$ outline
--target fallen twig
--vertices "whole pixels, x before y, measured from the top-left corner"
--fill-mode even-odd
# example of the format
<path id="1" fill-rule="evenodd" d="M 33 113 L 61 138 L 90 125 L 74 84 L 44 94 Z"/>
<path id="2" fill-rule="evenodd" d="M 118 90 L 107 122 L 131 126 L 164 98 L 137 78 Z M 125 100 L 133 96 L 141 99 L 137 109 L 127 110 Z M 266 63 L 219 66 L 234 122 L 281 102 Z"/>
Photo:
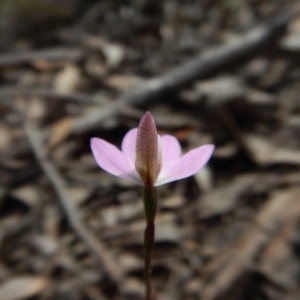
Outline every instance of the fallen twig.
<path id="1" fill-rule="evenodd" d="M 30 63 L 34 61 L 40 60 L 55 61 L 78 61 L 83 57 L 83 53 L 79 50 L 74 48 L 56 48 L 52 49 L 49 49 L 32 51 L 15 53 L 9 54 L 4 54 L 0 55 L 0 67 L 2 67 L 19 64 L 26 63 Z"/>
<path id="2" fill-rule="evenodd" d="M 58 196 L 61 205 L 68 220 L 70 225 L 78 235 L 99 260 L 103 266 L 111 280 L 116 283 L 121 282 L 122 275 L 119 268 L 114 261 L 113 257 L 109 253 L 101 242 L 95 239 L 86 228 L 82 222 L 80 214 L 72 199 L 65 182 L 53 163 L 43 155 L 42 136 L 40 132 L 28 123 L 25 123 L 25 132 L 37 159 L 41 167 L 47 176 L 55 190 Z"/>
<path id="3" fill-rule="evenodd" d="M 102 101 L 101 100 L 100 96 L 84 94 L 80 93 L 64 94 L 58 93 L 52 90 L 42 89 L 18 89 L 11 87 L 7 87 L 5 88 L 1 88 L 0 91 L 0 100 L 2 99 L 1 98 L 21 96 L 30 96 L 28 97 L 35 96 L 50 99 L 57 99 L 65 101 L 69 101 L 87 104 L 98 104 Z"/>
<path id="4" fill-rule="evenodd" d="M 291 12 L 275 17 L 274 20 L 249 32 L 246 36 L 231 44 L 223 46 L 193 59 L 182 65 L 171 70 L 160 76 L 150 79 L 136 88 L 119 96 L 111 106 L 105 108 L 101 107 L 88 114 L 74 120 L 70 133 L 80 133 L 85 132 L 100 125 L 98 124 L 105 119 L 119 113 L 125 106 L 132 105 L 144 105 L 155 96 L 167 90 L 177 89 L 197 79 L 203 78 L 229 66 L 253 56 L 261 49 L 279 36 L 288 23 L 298 12 Z"/>

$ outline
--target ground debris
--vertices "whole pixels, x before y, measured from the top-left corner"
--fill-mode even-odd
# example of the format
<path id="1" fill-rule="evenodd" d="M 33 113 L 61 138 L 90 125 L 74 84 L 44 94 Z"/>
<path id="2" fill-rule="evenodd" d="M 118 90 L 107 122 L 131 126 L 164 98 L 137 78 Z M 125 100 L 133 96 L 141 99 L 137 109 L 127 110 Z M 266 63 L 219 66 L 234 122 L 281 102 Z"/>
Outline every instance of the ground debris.
<path id="1" fill-rule="evenodd" d="M 299 225 L 300 148 L 299 23 L 299 4 L 295 0 L 281 1 L 97 1 L 61 0 L 58 5 L 40 0 L 4 1 L 0 6 L 0 163 L 0 300 L 33 299 L 113 300 L 144 299 L 143 266 L 143 237 L 145 225 L 141 187 L 110 175 L 96 165 L 90 149 L 90 137 L 100 137 L 120 148 L 123 136 L 138 124 L 140 118 L 148 109 L 153 114 L 160 135 L 171 134 L 178 138 L 184 153 L 203 144 L 214 144 L 216 149 L 208 165 L 194 177 L 158 187 L 159 196 L 152 276 L 157 300 L 245 300 L 298 300 L 300 296 Z"/>

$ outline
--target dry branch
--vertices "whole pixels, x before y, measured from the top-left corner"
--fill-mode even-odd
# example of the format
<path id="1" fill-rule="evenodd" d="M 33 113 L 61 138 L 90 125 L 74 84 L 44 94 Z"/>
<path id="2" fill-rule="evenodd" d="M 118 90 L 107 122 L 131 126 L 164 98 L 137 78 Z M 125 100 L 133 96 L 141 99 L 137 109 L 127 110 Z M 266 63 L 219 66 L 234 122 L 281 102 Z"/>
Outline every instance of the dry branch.
<path id="1" fill-rule="evenodd" d="M 27 122 L 24 127 L 28 139 L 39 163 L 55 190 L 58 196 L 61 205 L 70 225 L 78 236 L 88 247 L 94 255 L 98 258 L 111 280 L 116 283 L 121 282 L 122 275 L 120 272 L 120 268 L 116 264 L 113 258 L 102 243 L 94 238 L 86 228 L 82 222 L 80 212 L 74 204 L 72 197 L 69 192 L 66 183 L 53 163 L 43 155 L 42 136 L 39 131 L 29 124 Z"/>
<path id="2" fill-rule="evenodd" d="M 99 104 L 101 101 L 100 97 L 86 94 L 79 93 L 69 94 L 63 94 L 56 92 L 52 90 L 42 89 L 18 89 L 11 87 L 7 87 L 5 88 L 1 88 L 0 91 L 0 102 L 2 98 L 3 99 L 7 98 L 20 96 L 31 97 L 37 97 L 49 99 L 56 99 L 64 101 L 69 101 L 81 103 L 86 104 Z"/>
<path id="3" fill-rule="evenodd" d="M 49 49 L 32 51 L 0 55 L 0 67 L 2 67 L 19 64 L 30 63 L 34 61 L 40 60 L 55 61 L 78 61 L 83 57 L 83 53 L 79 50 L 74 48 L 56 48 L 52 49 Z"/>
<path id="4" fill-rule="evenodd" d="M 98 124 L 104 119 L 119 113 L 126 106 L 131 105 L 135 106 L 140 105 L 145 105 L 149 100 L 153 100 L 155 96 L 168 90 L 177 90 L 187 84 L 197 79 L 201 79 L 243 60 L 254 56 L 257 52 L 267 45 L 276 40 L 289 22 L 298 12 L 293 12 L 280 15 L 276 17 L 266 25 L 261 26 L 251 31 L 244 37 L 232 44 L 225 45 L 193 59 L 182 65 L 171 70 L 160 76 L 150 79 L 140 86 L 121 95 L 116 100 L 111 106 L 104 108 L 100 108 L 88 114 L 74 120 L 71 133 L 80 133 L 85 132 L 100 125 Z"/>

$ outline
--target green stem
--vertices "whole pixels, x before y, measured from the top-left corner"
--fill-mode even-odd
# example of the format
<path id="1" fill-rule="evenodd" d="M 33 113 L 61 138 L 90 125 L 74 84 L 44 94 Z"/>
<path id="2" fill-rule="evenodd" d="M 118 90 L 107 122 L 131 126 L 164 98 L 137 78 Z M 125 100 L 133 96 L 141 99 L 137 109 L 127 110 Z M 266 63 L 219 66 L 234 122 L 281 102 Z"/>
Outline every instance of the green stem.
<path id="1" fill-rule="evenodd" d="M 143 189 L 143 193 L 144 207 L 147 223 L 152 222 L 154 223 L 154 221 L 156 213 L 156 209 L 157 197 L 156 188 L 154 187 L 148 186 L 150 187 L 145 186 Z"/>
<path id="2" fill-rule="evenodd" d="M 153 251 L 155 232 L 155 227 L 154 222 L 156 211 L 157 196 L 156 195 L 156 187 L 144 187 L 143 194 L 145 214 L 147 222 L 144 235 L 144 260 L 145 258 L 144 265 L 144 273 L 145 279 L 146 295 L 145 300 L 152 300 L 151 272 L 151 260 Z"/>

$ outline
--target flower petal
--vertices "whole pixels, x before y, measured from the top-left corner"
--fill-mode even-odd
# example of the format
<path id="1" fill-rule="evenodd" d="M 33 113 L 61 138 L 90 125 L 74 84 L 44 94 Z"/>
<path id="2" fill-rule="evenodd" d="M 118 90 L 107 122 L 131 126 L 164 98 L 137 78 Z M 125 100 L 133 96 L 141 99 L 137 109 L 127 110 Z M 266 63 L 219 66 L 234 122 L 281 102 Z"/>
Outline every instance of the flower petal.
<path id="1" fill-rule="evenodd" d="M 128 163 L 135 169 L 136 149 L 136 143 L 138 128 L 133 128 L 135 129 L 131 129 L 124 137 L 122 142 L 122 146 L 121 148 L 124 155 L 127 159 Z"/>
<path id="2" fill-rule="evenodd" d="M 214 149 L 214 145 L 204 145 L 188 152 L 184 155 L 172 163 L 164 172 L 159 175 L 158 179 L 155 184 L 157 186 L 169 182 L 185 178 L 193 175 L 197 173 L 200 169 L 204 167 L 204 166 L 212 155 Z"/>
<path id="3" fill-rule="evenodd" d="M 116 176 L 131 180 L 140 184 L 142 184 L 136 173 L 129 164 L 121 151 L 113 145 L 109 143 L 104 140 L 97 138 L 91 138 L 91 148 L 94 156 L 99 166 L 106 171 Z"/>
<path id="4" fill-rule="evenodd" d="M 180 144 L 176 138 L 170 135 L 164 135 L 161 137 L 162 143 L 162 164 L 161 173 L 162 175 L 172 163 L 180 157 L 181 153 L 181 148 Z"/>

